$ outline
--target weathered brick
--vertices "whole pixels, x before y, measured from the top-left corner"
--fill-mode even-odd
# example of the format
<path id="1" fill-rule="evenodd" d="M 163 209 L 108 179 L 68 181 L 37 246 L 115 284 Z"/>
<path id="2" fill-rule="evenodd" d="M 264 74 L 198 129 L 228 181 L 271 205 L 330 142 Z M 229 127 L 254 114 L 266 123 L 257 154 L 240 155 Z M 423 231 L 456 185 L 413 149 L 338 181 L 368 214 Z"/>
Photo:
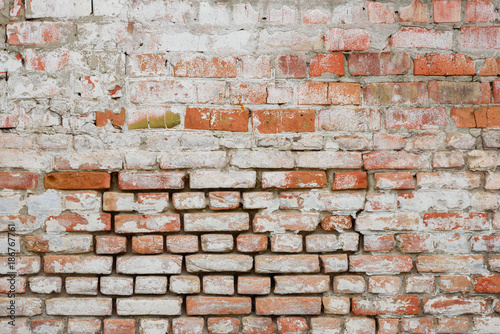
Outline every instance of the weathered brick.
<path id="1" fill-rule="evenodd" d="M 366 84 L 363 88 L 363 96 L 365 104 L 372 105 L 408 105 L 423 104 L 425 101 L 425 84 L 420 82 L 400 82 L 396 83 L 372 83 Z"/>
<path id="2" fill-rule="evenodd" d="M 366 189 L 368 184 L 366 172 L 350 172 L 346 173 L 335 173 L 334 178 L 334 182 L 331 190 L 361 189 Z"/>
<path id="3" fill-rule="evenodd" d="M 226 57 L 222 58 L 218 57 L 209 57 L 194 55 L 183 58 L 174 65 L 174 76 L 181 77 L 202 77 L 213 78 L 236 77 L 237 72 L 236 59 L 235 57 Z"/>
<path id="4" fill-rule="evenodd" d="M 258 273 L 315 273 L 319 272 L 319 261 L 318 256 L 314 255 L 260 255 L 255 257 L 255 271 Z"/>
<path id="5" fill-rule="evenodd" d="M 283 109 L 271 110 L 268 109 L 264 110 L 252 110 L 252 125 L 255 133 L 262 134 L 269 134 L 291 132 L 315 132 L 315 111 L 307 109 Z"/>
<path id="6" fill-rule="evenodd" d="M 462 47 L 476 49 L 496 49 L 500 48 L 500 43 L 496 37 L 499 33 L 500 27 L 496 26 L 492 27 L 478 27 L 472 26 L 470 27 L 462 27 L 460 30 L 461 34 L 458 40 L 459 43 Z"/>
<path id="7" fill-rule="evenodd" d="M 256 298 L 256 314 L 259 315 L 318 315 L 321 311 L 321 297 L 266 297 L 264 298 Z"/>
<path id="8" fill-rule="evenodd" d="M 196 253 L 199 249 L 198 236 L 194 235 L 179 235 L 181 236 L 173 235 L 168 235 L 166 238 L 167 251 L 173 253 Z"/>
<path id="9" fill-rule="evenodd" d="M 453 296 L 440 296 L 433 298 L 427 298 L 423 299 L 423 309 L 424 313 L 431 314 L 453 314 L 458 315 L 462 314 L 475 313 L 483 314 L 486 312 L 487 304 L 487 300 L 480 298 L 472 298 Z"/>
<path id="10" fill-rule="evenodd" d="M 44 273 L 53 273 L 68 274 L 72 273 L 81 274 L 111 274 L 113 263 L 113 258 L 109 256 L 90 256 L 68 255 L 46 255 L 44 258 Z"/>
<path id="11" fill-rule="evenodd" d="M 405 53 L 398 53 L 383 52 L 379 53 L 353 53 L 347 57 L 350 75 L 369 76 L 376 76 L 399 75 L 408 73 L 411 67 L 411 60 L 409 54 Z"/>
<path id="12" fill-rule="evenodd" d="M 72 22 L 49 22 L 27 21 L 25 22 L 12 22 L 7 25 L 6 29 L 7 39 L 7 43 L 14 45 L 47 46 L 54 45 L 58 43 L 65 43 L 73 33 L 75 29 Z"/>
<path id="13" fill-rule="evenodd" d="M 19 190 L 36 189 L 38 185 L 38 177 L 36 173 L 28 172 L 0 172 L 0 188 Z"/>
<path id="14" fill-rule="evenodd" d="M 409 6 L 399 8 L 399 22 L 407 22 L 428 23 L 428 14 L 427 5 L 422 3 L 418 0 L 413 0 Z"/>
<path id="15" fill-rule="evenodd" d="M 328 51 L 349 51 L 353 50 L 358 51 L 366 50 L 370 48 L 370 44 L 372 37 L 370 33 L 364 30 L 360 29 L 345 29 L 333 28 L 328 30 L 328 31 L 324 38 L 326 47 Z"/>
<path id="16" fill-rule="evenodd" d="M 45 300 L 46 311 L 49 315 L 84 316 L 109 316 L 112 312 L 112 298 L 52 298 Z"/>
<path id="17" fill-rule="evenodd" d="M 441 108 L 391 108 L 386 110 L 385 115 L 385 125 L 387 129 L 398 129 L 402 128 L 411 129 L 437 129 L 446 125 L 447 123 L 447 113 L 446 108 Z"/>
<path id="18" fill-rule="evenodd" d="M 422 28 L 405 27 L 402 28 L 393 35 L 391 39 L 391 46 L 398 48 L 420 48 L 443 49 L 451 49 L 453 40 L 452 31 L 440 31 Z"/>
<path id="19" fill-rule="evenodd" d="M 486 104 L 490 103 L 491 93 L 490 85 L 488 83 L 470 82 L 456 82 L 432 81 L 428 83 L 429 97 L 432 101 L 439 103 L 460 104 Z"/>
<path id="20" fill-rule="evenodd" d="M 349 267 L 351 272 L 365 272 L 381 274 L 388 273 L 393 274 L 403 272 L 409 272 L 413 266 L 412 260 L 410 256 L 398 255 L 353 255 L 349 257 Z"/>
<path id="21" fill-rule="evenodd" d="M 200 254 L 196 255 L 190 255 L 185 257 L 187 271 L 195 273 L 202 272 L 247 272 L 251 270 L 253 266 L 253 257 L 246 255 L 227 255 Z"/>
<path id="22" fill-rule="evenodd" d="M 251 188 L 255 187 L 256 179 L 256 171 L 231 171 L 227 172 L 219 171 L 196 171 L 190 173 L 190 185 L 192 189 L 217 188 Z"/>
<path id="23" fill-rule="evenodd" d="M 442 23 L 443 22 L 460 22 L 461 8 L 461 2 L 456 0 L 443 0 L 439 1 L 433 1 L 433 14 L 434 22 Z"/>
<path id="24" fill-rule="evenodd" d="M 414 315 L 419 313 L 419 302 L 418 297 L 400 296 L 402 297 L 385 297 L 377 299 L 372 299 L 352 298 L 352 311 L 354 315 L 368 315 L 391 314 L 401 314 Z"/>
<path id="25" fill-rule="evenodd" d="M 116 308 L 117 314 L 122 316 L 125 315 L 180 315 L 181 309 L 182 299 L 178 298 L 141 298 L 136 297 L 132 298 L 116 298 Z"/>
<path id="26" fill-rule="evenodd" d="M 484 268 L 484 259 L 482 255 L 458 255 L 454 256 L 438 255 L 421 256 L 417 257 L 416 262 L 417 270 L 420 272 L 433 272 L 435 273 L 452 272 L 468 274 L 480 273 Z"/>
<path id="27" fill-rule="evenodd" d="M 184 231 L 194 232 L 237 231 L 249 230 L 249 217 L 248 213 L 238 213 L 188 213 L 184 214 Z"/>
<path id="28" fill-rule="evenodd" d="M 164 232 L 173 232 L 180 231 L 180 216 L 177 214 L 166 214 L 162 215 L 119 215 L 115 216 L 115 233 L 141 233 Z"/>
<path id="29" fill-rule="evenodd" d="M 326 176 L 325 172 L 305 171 L 293 171 L 289 172 L 262 172 L 262 189 L 273 188 L 285 189 L 296 188 L 323 188 L 326 184 Z"/>
<path id="30" fill-rule="evenodd" d="M 252 305 L 251 298 L 247 297 L 198 297 L 187 297 L 186 300 L 187 315 L 243 315 L 250 314 L 252 310 Z"/>
<path id="31" fill-rule="evenodd" d="M 324 109 L 319 112 L 318 119 L 318 128 L 329 131 L 374 131 L 380 129 L 380 122 L 381 118 L 380 114 L 380 110 L 376 109 L 361 108 L 359 109 L 338 108 L 334 109 Z"/>
<path id="32" fill-rule="evenodd" d="M 397 151 L 375 151 L 368 154 L 363 155 L 364 164 L 366 169 L 425 169 L 429 167 L 429 162 L 428 158 L 424 155 Z"/>
<path id="33" fill-rule="evenodd" d="M 67 254 L 92 252 L 93 248 L 93 235 L 77 235 L 73 236 L 69 235 L 37 235 L 35 236 L 25 236 L 25 246 L 27 251 L 48 253 L 55 252 L 63 252 Z"/>
<path id="34" fill-rule="evenodd" d="M 253 221 L 253 226 L 254 232 L 258 233 L 283 230 L 300 231 L 314 231 L 319 223 L 319 215 L 315 214 L 277 213 L 277 214 L 265 215 L 256 214 Z"/>
<path id="35" fill-rule="evenodd" d="M 116 269 L 117 273 L 128 274 L 181 274 L 182 256 L 176 255 L 148 255 L 140 256 L 134 255 L 136 256 L 126 256 L 118 257 L 116 261 Z"/>
<path id="36" fill-rule="evenodd" d="M 184 172 L 120 172 L 118 176 L 118 183 L 120 190 L 143 190 L 166 189 L 180 189 L 184 188 Z"/>

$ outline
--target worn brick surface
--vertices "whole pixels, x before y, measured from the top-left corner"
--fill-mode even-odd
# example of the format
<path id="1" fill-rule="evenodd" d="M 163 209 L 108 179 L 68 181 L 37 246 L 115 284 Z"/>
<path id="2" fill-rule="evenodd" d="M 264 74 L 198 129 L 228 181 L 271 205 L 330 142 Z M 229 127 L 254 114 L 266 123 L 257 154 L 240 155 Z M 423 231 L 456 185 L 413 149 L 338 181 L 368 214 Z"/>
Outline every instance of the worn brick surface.
<path id="1" fill-rule="evenodd" d="M 0 0 L 0 47 L 0 333 L 209 334 L 269 334 L 300 333 L 363 334 L 498 333 L 500 324 L 500 153 L 500 3 L 496 0 L 293 1 L 95 0 Z M 16 329 L 8 324 L 11 289 L 16 295 Z"/>

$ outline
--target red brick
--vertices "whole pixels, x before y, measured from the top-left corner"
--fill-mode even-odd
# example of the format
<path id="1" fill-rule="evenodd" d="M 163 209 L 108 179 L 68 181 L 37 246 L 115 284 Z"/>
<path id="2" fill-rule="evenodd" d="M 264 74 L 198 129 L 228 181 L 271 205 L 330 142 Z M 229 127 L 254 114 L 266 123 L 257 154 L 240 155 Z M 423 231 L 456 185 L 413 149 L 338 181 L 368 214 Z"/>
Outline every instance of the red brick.
<path id="1" fill-rule="evenodd" d="M 328 88 L 328 103 L 335 105 L 359 105 L 361 102 L 361 85 L 358 83 L 346 83 L 330 82 Z"/>
<path id="2" fill-rule="evenodd" d="M 350 216 L 344 216 L 328 215 L 322 220 L 321 224 L 321 228 L 326 231 L 329 231 L 339 229 L 351 229 L 352 227 L 352 217 Z"/>
<path id="3" fill-rule="evenodd" d="M 468 274 L 481 273 L 484 267 L 484 259 L 482 255 L 458 255 L 454 256 L 446 255 L 431 255 L 427 256 L 418 256 L 416 260 L 416 264 L 418 272 L 431 272 L 435 273 L 454 272 Z"/>
<path id="4" fill-rule="evenodd" d="M 237 242 L 237 249 L 239 252 L 250 253 L 257 252 L 261 252 L 267 250 L 268 240 L 267 236 L 259 235 L 239 235 L 236 240 Z"/>
<path id="5" fill-rule="evenodd" d="M 451 108 L 450 116 L 455 122 L 457 127 L 462 128 L 462 127 L 475 128 L 476 124 L 474 112 L 474 107 L 465 107 L 463 108 Z"/>
<path id="6" fill-rule="evenodd" d="M 371 37 L 370 33 L 364 30 L 360 29 L 345 29 L 333 28 L 328 30 L 328 31 L 324 38 L 326 47 L 328 51 L 359 51 L 366 50 L 370 48 Z"/>
<path id="7" fill-rule="evenodd" d="M 265 83 L 252 82 L 254 83 L 239 83 L 231 84 L 230 91 L 230 104 L 266 104 L 267 100 L 267 88 Z"/>
<path id="8" fill-rule="evenodd" d="M 163 236 L 159 235 L 153 235 L 151 236 L 133 236 L 132 241 L 132 252 L 140 254 L 158 254 L 163 252 Z"/>
<path id="9" fill-rule="evenodd" d="M 500 103 L 500 80 L 497 80 L 493 81 L 493 99 L 494 103 Z"/>
<path id="10" fill-rule="evenodd" d="M 175 232 L 180 231 L 180 214 L 147 215 L 137 215 L 131 214 L 129 215 L 119 215 L 115 216 L 115 233 L 140 233 L 163 232 Z"/>
<path id="11" fill-rule="evenodd" d="M 110 236 L 96 236 L 96 244 L 95 248 L 96 254 L 112 254 L 125 253 L 127 250 L 127 241 L 126 237 Z"/>
<path id="12" fill-rule="evenodd" d="M 387 297 L 376 299 L 372 299 L 352 298 L 352 311 L 354 315 L 380 315 L 384 314 L 397 315 L 401 314 L 414 315 L 419 313 L 419 302 L 418 297 L 403 296 L 399 297 Z"/>
<path id="13" fill-rule="evenodd" d="M 277 320 L 278 334 L 307 334 L 309 328 L 307 322 L 305 318 L 278 318 Z"/>
<path id="14" fill-rule="evenodd" d="M 174 67 L 174 76 L 181 77 L 202 77 L 213 78 L 236 77 L 237 73 L 236 57 L 226 57 L 222 58 L 218 57 L 192 56 L 184 58 L 177 62 Z"/>
<path id="15" fill-rule="evenodd" d="M 452 75 L 474 75 L 476 74 L 474 61 L 465 55 L 456 53 L 451 55 L 445 54 L 428 54 L 424 57 L 417 55 L 414 62 L 414 75 L 420 75 L 447 76 Z"/>
<path id="16" fill-rule="evenodd" d="M 495 8 L 490 0 L 471 0 L 466 2 L 465 21 L 468 22 L 483 22 L 481 23 L 491 22 L 495 20 Z"/>
<path id="17" fill-rule="evenodd" d="M 416 234 L 399 234 L 397 237 L 400 251 L 407 253 L 424 252 L 428 252 L 434 250 L 432 236 L 429 234 L 420 234 L 414 233 Z"/>
<path id="18" fill-rule="evenodd" d="M 242 334 L 271 334 L 275 333 L 275 327 L 273 322 L 271 318 L 243 318 L 242 322 L 243 322 Z"/>
<path id="19" fill-rule="evenodd" d="M 301 56 L 295 55 L 287 55 L 285 56 L 279 56 L 276 60 L 276 68 L 277 72 L 276 74 L 277 78 L 305 78 L 307 71 L 307 65 L 305 60 Z"/>
<path id="20" fill-rule="evenodd" d="M 357 109 L 339 108 L 333 109 L 324 109 L 319 112 L 318 119 L 318 128 L 328 131 L 375 131 L 380 129 L 381 119 L 380 110 L 376 109 L 361 108 Z"/>
<path id="21" fill-rule="evenodd" d="M 453 36 L 451 31 L 440 31 L 422 28 L 404 27 L 391 36 L 391 44 L 393 47 L 408 48 L 419 48 L 442 49 L 451 49 L 453 42 Z"/>
<path id="22" fill-rule="evenodd" d="M 424 169 L 429 167 L 429 162 L 426 156 L 418 154 L 410 153 L 399 151 L 375 151 L 368 154 L 364 154 L 363 157 L 365 168 L 369 170 L 372 169 Z"/>
<path id="23" fill-rule="evenodd" d="M 496 49 L 500 48 L 500 42 L 498 38 L 500 31 L 500 27 L 497 26 L 493 27 L 480 27 L 473 26 L 469 27 L 462 27 L 460 31 L 461 31 L 461 35 L 458 40 L 461 46 L 466 48 L 481 49 Z"/>
<path id="24" fill-rule="evenodd" d="M 433 0 L 433 14 L 434 22 L 442 23 L 443 22 L 460 22 L 461 10 L 461 4 L 460 0 Z"/>
<path id="25" fill-rule="evenodd" d="M 391 273 L 410 272 L 413 266 L 411 257 L 402 255 L 353 255 L 349 257 L 349 267 L 351 272 L 355 272 L 384 273 Z"/>
<path id="26" fill-rule="evenodd" d="M 241 315 L 250 314 L 252 310 L 252 300 L 248 297 L 203 297 L 186 297 L 186 311 L 188 315 Z"/>
<path id="27" fill-rule="evenodd" d="M 51 233 L 88 231 L 86 232 L 105 231 L 111 231 L 111 214 L 63 214 L 58 216 L 50 216 L 45 222 L 45 231 Z"/>
<path id="28" fill-rule="evenodd" d="M 393 235 L 364 235 L 364 250 L 366 251 L 385 252 L 393 250 L 395 246 L 395 239 Z"/>
<path id="29" fill-rule="evenodd" d="M 21 45 L 44 46 L 53 45 L 57 43 L 64 43 L 70 36 L 74 34 L 74 26 L 72 22 L 50 22 L 28 21 L 23 22 L 12 22 L 8 23 L 6 28 L 7 42 L 11 45 Z"/>
<path id="30" fill-rule="evenodd" d="M 184 188 L 184 172 L 120 172 L 118 176 L 118 183 L 120 190 L 144 190 L 167 189 L 180 189 Z"/>
<path id="31" fill-rule="evenodd" d="M 263 298 L 256 298 L 255 302 L 256 314 L 259 315 L 319 315 L 321 312 L 321 306 L 322 302 L 320 297 L 267 297 Z"/>
<path id="32" fill-rule="evenodd" d="M 220 334 L 222 330 L 225 334 L 238 334 L 240 330 L 240 324 L 241 326 L 240 320 L 233 318 L 207 318 L 207 326 L 208 334 Z"/>
<path id="33" fill-rule="evenodd" d="M 185 129 L 210 130 L 230 131 L 237 132 L 244 132 L 248 131 L 248 110 L 241 108 L 228 109 L 212 108 L 186 108 L 185 121 Z"/>
<path id="34" fill-rule="evenodd" d="M 315 111 L 308 109 L 278 109 L 272 110 L 266 109 L 268 110 L 252 110 L 252 125 L 255 133 L 262 134 L 271 134 L 289 132 L 294 132 L 298 133 L 305 132 L 315 132 Z"/>
<path id="35" fill-rule="evenodd" d="M 500 57 L 494 58 L 496 57 L 486 57 L 486 58 L 478 73 L 479 76 L 494 76 L 500 74 Z"/>
<path id="36" fill-rule="evenodd" d="M 104 127 L 110 121 L 112 121 L 113 126 L 116 127 L 120 127 L 124 125 L 125 119 L 125 108 L 121 108 L 121 110 L 119 114 L 115 114 L 110 110 L 105 109 L 105 111 L 103 112 L 96 112 L 96 126 L 99 127 Z"/>
<path id="37" fill-rule="evenodd" d="M 19 171 L 21 172 L 0 172 L 0 188 L 20 190 L 32 189 L 36 189 L 38 185 L 38 177 L 36 173 L 30 172 L 25 172 Z"/>
<path id="38" fill-rule="evenodd" d="M 474 113 L 476 123 L 476 127 L 480 128 L 491 127 L 500 127 L 500 106 L 489 106 L 487 107 L 483 106 L 477 108 Z"/>
<path id="39" fill-rule="evenodd" d="M 371 105 L 398 105 L 402 104 L 404 105 L 423 104 L 425 101 L 425 83 L 417 82 L 400 82 L 396 83 L 374 83 L 366 84 L 363 89 L 363 96 L 366 104 Z"/>
<path id="40" fill-rule="evenodd" d="M 448 292 L 466 292 L 464 293 L 470 292 L 471 284 L 471 279 L 467 276 L 440 276 L 440 280 L 439 285 L 441 291 Z"/>
<path id="41" fill-rule="evenodd" d="M 367 180 L 367 176 L 366 172 L 350 172 L 346 173 L 335 173 L 334 178 L 334 182 L 331 190 L 337 190 L 358 189 L 366 189 L 368 184 Z"/>
<path id="42" fill-rule="evenodd" d="M 135 324 L 135 319 L 104 319 L 104 334 L 126 334 L 135 333 L 136 323 Z"/>
<path id="43" fill-rule="evenodd" d="M 298 105 L 313 105 L 315 104 L 320 105 L 324 105 L 329 104 L 328 97 L 328 82 L 312 81 L 305 81 L 298 84 Z"/>
<path id="44" fill-rule="evenodd" d="M 423 218 L 423 222 L 426 227 L 430 229 L 441 230 L 453 230 L 457 229 L 464 230 L 482 230 L 488 228 L 488 219 L 485 213 L 473 212 L 467 214 L 465 213 L 428 213 L 424 214 Z"/>
<path id="45" fill-rule="evenodd" d="M 395 173 L 374 173 L 375 179 L 375 189 L 391 189 L 395 190 L 410 189 L 415 189 L 415 180 L 411 172 L 399 172 Z"/>
<path id="46" fill-rule="evenodd" d="M 451 318 L 438 318 L 437 329 L 437 333 L 466 333 L 469 329 L 469 319 L 464 317 L 455 317 Z"/>
<path id="47" fill-rule="evenodd" d="M 370 23 L 395 23 L 395 15 L 394 11 L 389 9 L 387 4 L 374 1 L 367 1 L 368 16 Z"/>
<path id="48" fill-rule="evenodd" d="M 309 76 L 312 77 L 319 77 L 326 73 L 329 73 L 341 76 L 345 75 L 344 74 L 344 55 L 341 53 L 330 53 L 328 54 L 319 54 L 312 58 L 309 67 L 310 67 Z"/>
<path id="49" fill-rule="evenodd" d="M 409 6 L 399 8 L 399 22 L 406 22 L 427 23 L 428 21 L 428 12 L 426 4 L 421 3 L 419 0 L 413 0 Z"/>
<path id="50" fill-rule="evenodd" d="M 322 188 L 326 186 L 326 173 L 321 171 L 293 171 L 289 172 L 262 172 L 262 189 L 275 188 L 282 189 L 305 188 Z"/>
<path id="51" fill-rule="evenodd" d="M 398 53 L 382 52 L 380 53 L 354 53 L 348 56 L 348 61 L 349 71 L 351 75 L 368 76 L 376 76 L 399 75 L 408 73 L 411 67 L 411 60 L 409 54 L 405 53 Z"/>
<path id="52" fill-rule="evenodd" d="M 77 190 L 84 189 L 106 189 L 110 188 L 110 183 L 111 179 L 109 173 L 101 172 L 66 172 L 62 173 L 50 173 L 45 176 L 45 189 Z"/>

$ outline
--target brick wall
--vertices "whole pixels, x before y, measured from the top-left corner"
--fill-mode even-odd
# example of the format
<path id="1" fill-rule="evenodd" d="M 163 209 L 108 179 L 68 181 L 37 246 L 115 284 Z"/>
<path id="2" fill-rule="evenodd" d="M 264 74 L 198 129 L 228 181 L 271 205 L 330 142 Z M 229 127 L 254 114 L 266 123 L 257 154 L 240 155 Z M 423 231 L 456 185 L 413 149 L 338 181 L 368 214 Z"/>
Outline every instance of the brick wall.
<path id="1" fill-rule="evenodd" d="M 500 163 L 500 0 L 291 1 L 97 0 L 0 0 L 1 49 L 0 65 L 0 333 L 211 334 L 311 333 L 315 334 L 500 333 L 500 172 L 495 171 Z M 10 325 L 8 305 L 15 299 L 16 327 Z M 9 273 L 12 269 L 18 274 L 12 286 Z M 17 298 L 8 298 L 11 286 Z"/>

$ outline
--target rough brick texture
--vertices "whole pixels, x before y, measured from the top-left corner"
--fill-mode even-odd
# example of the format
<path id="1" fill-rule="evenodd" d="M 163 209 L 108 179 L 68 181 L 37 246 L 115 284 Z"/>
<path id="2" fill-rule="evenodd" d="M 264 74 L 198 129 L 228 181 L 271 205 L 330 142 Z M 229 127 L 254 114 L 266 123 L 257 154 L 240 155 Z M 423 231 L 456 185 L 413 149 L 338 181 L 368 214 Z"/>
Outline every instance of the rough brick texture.
<path id="1" fill-rule="evenodd" d="M 0 259 L 0 333 L 211 334 L 395 334 L 500 333 L 500 109 L 500 0 L 273 0 L 0 0 Z"/>

